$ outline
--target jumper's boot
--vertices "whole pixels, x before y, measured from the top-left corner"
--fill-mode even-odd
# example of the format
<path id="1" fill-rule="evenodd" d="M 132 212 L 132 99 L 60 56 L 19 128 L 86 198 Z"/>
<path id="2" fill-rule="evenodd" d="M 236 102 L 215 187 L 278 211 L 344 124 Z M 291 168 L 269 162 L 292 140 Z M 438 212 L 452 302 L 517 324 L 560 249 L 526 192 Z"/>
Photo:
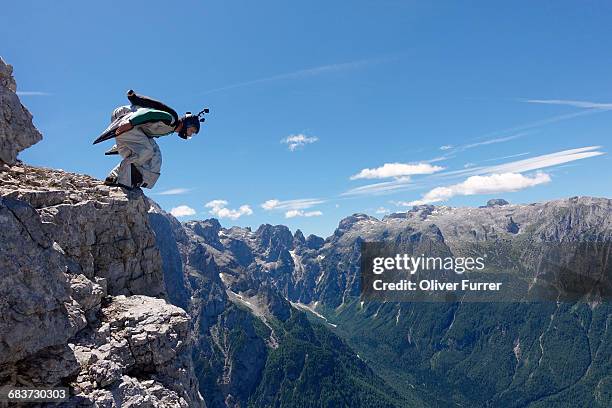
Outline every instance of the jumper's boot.
<path id="1" fill-rule="evenodd" d="M 105 185 L 109 186 L 126 188 L 130 190 L 139 189 L 143 182 L 143 178 L 141 173 L 133 163 L 128 163 L 122 162 L 108 175 L 104 182 Z"/>
<path id="2" fill-rule="evenodd" d="M 130 186 L 125 185 L 118 182 L 116 177 L 109 176 L 104 180 L 104 185 L 112 187 L 119 187 L 124 188 L 132 191 L 132 187 Z"/>
<path id="3" fill-rule="evenodd" d="M 108 150 L 103 154 L 107 155 L 119 155 L 119 153 L 117 145 L 115 144 Z"/>
<path id="4" fill-rule="evenodd" d="M 131 164 L 131 176 L 132 188 L 136 189 L 140 189 L 140 186 L 143 185 L 143 178 L 142 174 L 137 168 L 134 164 Z"/>

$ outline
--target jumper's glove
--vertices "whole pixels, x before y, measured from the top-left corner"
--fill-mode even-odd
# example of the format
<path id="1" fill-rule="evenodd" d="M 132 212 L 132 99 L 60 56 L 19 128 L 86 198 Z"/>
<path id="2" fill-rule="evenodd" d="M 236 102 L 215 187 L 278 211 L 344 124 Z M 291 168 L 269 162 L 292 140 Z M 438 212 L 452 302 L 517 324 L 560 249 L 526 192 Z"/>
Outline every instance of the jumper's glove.
<path id="1" fill-rule="evenodd" d="M 117 136 L 128 131 L 132 129 L 133 127 L 131 123 L 127 122 L 119 126 L 115 131 L 115 135 Z"/>

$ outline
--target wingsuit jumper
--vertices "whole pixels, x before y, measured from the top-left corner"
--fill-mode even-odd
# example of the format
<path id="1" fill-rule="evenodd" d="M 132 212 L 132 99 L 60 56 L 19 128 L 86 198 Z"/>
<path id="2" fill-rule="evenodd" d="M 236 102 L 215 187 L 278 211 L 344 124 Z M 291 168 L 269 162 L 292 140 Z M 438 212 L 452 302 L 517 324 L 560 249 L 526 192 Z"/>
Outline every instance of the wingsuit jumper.
<path id="1" fill-rule="evenodd" d="M 121 106 L 115 109 L 111 116 L 111 125 L 93 142 L 96 144 L 115 137 L 116 144 L 104 154 L 108 155 L 119 154 L 123 159 L 109 174 L 104 183 L 110 186 L 117 186 L 130 189 L 142 187 L 152 189 L 156 183 L 160 175 L 162 161 L 160 149 L 154 139 L 177 132 L 179 137 L 187 139 L 200 131 L 200 122 L 204 122 L 203 114 L 210 112 L 207 108 L 195 115 L 188 112 L 180 119 L 175 110 L 157 100 L 137 94 L 132 89 L 126 94 L 131 105 Z"/>

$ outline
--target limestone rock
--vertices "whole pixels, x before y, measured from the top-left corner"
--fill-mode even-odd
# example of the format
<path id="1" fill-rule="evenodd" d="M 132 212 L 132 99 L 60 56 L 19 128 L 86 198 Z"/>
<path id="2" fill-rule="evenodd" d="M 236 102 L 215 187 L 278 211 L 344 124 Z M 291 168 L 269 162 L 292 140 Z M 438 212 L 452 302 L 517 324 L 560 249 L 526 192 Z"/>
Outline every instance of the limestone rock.
<path id="1" fill-rule="evenodd" d="M 80 364 L 80 371 L 74 385 L 76 394 L 66 406 L 74 406 L 88 402 L 92 404 L 111 397 L 104 392 L 108 389 L 113 397 L 110 407 L 135 406 L 168 407 L 185 407 L 198 406 L 199 396 L 193 374 L 189 344 L 190 330 L 189 318 L 185 311 L 160 299 L 137 295 L 126 297 L 121 295 L 113 298 L 111 302 L 102 309 L 101 325 L 96 329 L 84 330 L 77 338 L 75 352 Z"/>
<path id="2" fill-rule="evenodd" d="M 98 406 L 103 407 L 204 407 L 192 366 L 191 320 L 184 310 L 166 303 L 161 259 L 147 213 L 149 202 L 141 192 L 125 192 L 118 188 L 109 188 L 91 177 L 19 164 L 0 168 L 0 385 L 45 386 L 69 385 L 73 392 L 64 407 Z"/>
<path id="3" fill-rule="evenodd" d="M 149 225 L 147 214 L 149 204 L 142 192 L 129 192 L 105 186 L 102 182 L 91 177 L 52 169 L 40 168 L 24 165 L 15 165 L 0 173 L 0 196 L 14 198 L 27 202 L 37 210 L 43 223 L 43 230 L 59 244 L 68 257 L 75 261 L 71 266 L 71 272 L 77 274 L 81 273 L 89 279 L 102 278 L 107 281 L 109 295 L 143 294 L 156 297 L 164 295 L 164 288 L 161 261 L 154 234 Z"/>
<path id="4" fill-rule="evenodd" d="M 71 307 L 70 287 L 66 271 L 65 257 L 44 233 L 39 217 L 32 207 L 21 201 L 8 198 L 0 198 L 0 365 L 13 364 L 48 347 L 63 344 L 83 326 L 83 314 L 81 309 Z"/>
<path id="5" fill-rule="evenodd" d="M 34 126 L 32 122 L 32 116 L 28 110 L 22 105 L 16 93 L 16 84 L 12 74 L 13 70 L 12 66 L 5 63 L 0 56 L 0 161 L 9 164 L 15 163 L 19 152 L 31 146 L 41 140 L 42 136 Z"/>

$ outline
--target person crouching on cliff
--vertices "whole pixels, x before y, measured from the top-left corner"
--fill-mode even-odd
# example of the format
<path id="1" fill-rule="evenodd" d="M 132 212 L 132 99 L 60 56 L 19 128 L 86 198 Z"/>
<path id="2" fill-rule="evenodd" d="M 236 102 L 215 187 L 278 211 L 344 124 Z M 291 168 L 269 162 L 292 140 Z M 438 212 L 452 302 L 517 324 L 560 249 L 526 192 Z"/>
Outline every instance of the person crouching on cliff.
<path id="1" fill-rule="evenodd" d="M 105 180 L 103 184 L 131 189 L 141 187 L 150 189 L 154 187 L 160 175 L 162 161 L 160 149 L 154 139 L 163 136 L 169 135 L 175 132 L 183 139 L 188 139 L 200 131 L 200 122 L 204 122 L 203 114 L 210 112 L 206 108 L 195 116 L 189 112 L 179 119 L 176 111 L 164 104 L 151 98 L 139 95 L 130 90 L 127 95 L 131 105 L 121 106 L 115 109 L 111 116 L 111 124 L 93 144 L 115 138 L 116 144 L 104 154 L 109 155 L 119 154 L 123 160 L 111 171 Z"/>

